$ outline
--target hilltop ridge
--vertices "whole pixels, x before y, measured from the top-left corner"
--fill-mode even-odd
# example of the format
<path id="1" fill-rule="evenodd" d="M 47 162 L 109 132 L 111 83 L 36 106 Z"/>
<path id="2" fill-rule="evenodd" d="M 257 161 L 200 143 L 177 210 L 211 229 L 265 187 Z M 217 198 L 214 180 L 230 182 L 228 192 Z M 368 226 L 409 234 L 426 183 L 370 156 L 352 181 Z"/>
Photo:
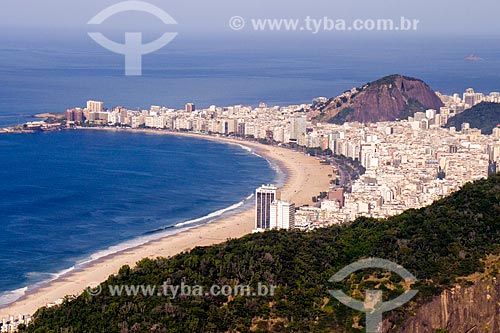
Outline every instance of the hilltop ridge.
<path id="1" fill-rule="evenodd" d="M 364 123 L 387 121 L 393 121 L 399 119 L 403 119 L 413 115 L 416 111 L 424 111 L 427 109 L 438 109 L 444 105 L 440 99 L 432 89 L 422 80 L 405 76 L 398 74 L 387 76 L 358 88 L 354 88 L 345 92 L 341 95 L 330 99 L 325 103 L 317 106 L 315 111 L 318 113 L 317 120 L 319 121 L 340 124 L 357 121 Z"/>

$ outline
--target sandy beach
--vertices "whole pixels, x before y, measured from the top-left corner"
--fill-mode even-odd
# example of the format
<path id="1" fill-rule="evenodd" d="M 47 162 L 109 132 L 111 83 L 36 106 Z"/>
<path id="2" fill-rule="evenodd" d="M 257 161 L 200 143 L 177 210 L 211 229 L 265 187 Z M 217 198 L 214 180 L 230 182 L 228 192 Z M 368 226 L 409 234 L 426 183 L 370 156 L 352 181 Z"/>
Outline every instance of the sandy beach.
<path id="1" fill-rule="evenodd" d="M 254 227 L 255 214 L 253 208 L 222 219 L 187 230 L 161 239 L 102 258 L 81 270 L 71 272 L 39 289 L 30 291 L 20 300 L 0 310 L 0 318 L 21 314 L 31 315 L 39 308 L 69 295 L 79 295 L 87 286 L 98 284 L 117 272 L 124 265 L 135 266 L 136 262 L 143 258 L 169 257 L 198 246 L 207 246 L 223 242 L 231 238 L 238 238 L 250 233 Z M 129 132 L 139 132 L 162 135 L 176 135 L 193 137 L 216 141 L 243 145 L 249 147 L 257 153 L 278 163 L 283 172 L 287 175 L 285 184 L 281 189 L 282 199 L 292 201 L 298 206 L 312 204 L 312 197 L 328 189 L 332 167 L 320 164 L 318 159 L 280 147 L 268 146 L 250 142 L 221 138 L 202 136 L 195 134 L 162 132 L 151 130 L 125 130 Z"/>

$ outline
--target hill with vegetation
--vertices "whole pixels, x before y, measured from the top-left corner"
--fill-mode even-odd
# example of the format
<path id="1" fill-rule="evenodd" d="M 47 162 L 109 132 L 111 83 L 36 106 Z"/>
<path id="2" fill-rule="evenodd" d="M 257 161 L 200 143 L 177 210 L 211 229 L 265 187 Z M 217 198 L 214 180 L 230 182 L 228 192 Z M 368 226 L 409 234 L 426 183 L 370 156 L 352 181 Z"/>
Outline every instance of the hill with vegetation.
<path id="1" fill-rule="evenodd" d="M 487 135 L 491 134 L 494 128 L 500 125 L 500 103 L 495 103 L 483 102 L 449 119 L 446 125 L 446 128 L 455 127 L 460 130 L 462 123 L 469 123 L 471 128 L 481 129 L 482 133 Z"/>
<path id="2" fill-rule="evenodd" d="M 494 174 L 487 179 L 464 185 L 461 190 L 424 208 L 409 210 L 400 215 L 386 219 L 359 218 L 350 224 L 320 229 L 310 232 L 288 231 L 271 231 L 259 234 L 253 234 L 215 246 L 197 248 L 170 258 L 144 259 L 134 269 L 126 266 L 101 285 L 103 292 L 98 296 L 92 296 L 87 293 L 53 308 L 42 308 L 35 314 L 33 324 L 20 331 L 29 333 L 92 332 L 300 332 L 364 332 L 364 315 L 341 304 L 329 296 L 329 290 L 341 288 L 354 297 L 362 299 L 364 289 L 384 289 L 384 299 L 393 299 L 409 288 L 419 290 L 417 296 L 404 307 L 385 314 L 392 330 L 398 330 L 424 304 L 443 291 L 452 287 L 464 277 L 485 270 L 485 259 L 490 254 L 500 254 L 500 174 Z M 256 286 L 259 282 L 278 286 L 273 296 L 257 297 L 204 295 L 171 299 L 166 297 L 149 296 L 112 297 L 108 291 L 110 285 L 162 285 L 166 280 L 171 284 L 201 285 L 207 288 L 213 285 L 247 285 Z M 348 264 L 367 257 L 377 257 L 394 261 L 409 270 L 419 281 L 410 287 L 395 274 L 377 270 L 360 271 L 339 284 L 328 283 L 329 278 Z"/>
<path id="3" fill-rule="evenodd" d="M 433 90 L 422 80 L 401 75 L 391 75 L 367 84 L 359 88 L 354 88 L 337 97 L 330 99 L 326 103 L 318 105 L 316 112 L 320 112 L 316 120 L 330 123 L 341 124 L 345 122 L 359 122 L 366 123 L 386 121 L 392 121 L 400 119 L 405 119 L 416 112 L 428 109 L 434 109 L 439 110 L 443 103 Z"/>

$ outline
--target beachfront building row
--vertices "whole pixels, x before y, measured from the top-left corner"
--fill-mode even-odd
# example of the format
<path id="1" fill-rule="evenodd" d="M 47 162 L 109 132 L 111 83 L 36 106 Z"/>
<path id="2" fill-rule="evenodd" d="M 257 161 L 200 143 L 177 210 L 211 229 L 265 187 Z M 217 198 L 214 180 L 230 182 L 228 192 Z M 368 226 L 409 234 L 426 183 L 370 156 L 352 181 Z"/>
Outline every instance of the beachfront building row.
<path id="1" fill-rule="evenodd" d="M 28 325 L 31 321 L 31 316 L 17 315 L 19 316 L 11 316 L 8 318 L 3 318 L 0 323 L 0 332 L 2 333 L 6 333 L 17 332 L 19 325 Z"/>
<path id="2" fill-rule="evenodd" d="M 315 207 L 297 208 L 295 212 L 295 227 L 315 224 L 326 225 L 350 221 L 360 216 L 385 217 L 396 215 L 409 208 L 420 208 L 459 189 L 464 183 L 486 177 L 500 165 L 500 127 L 493 130 L 493 135 L 487 135 L 465 123 L 459 128 L 441 128 L 450 118 L 461 112 L 471 103 L 475 104 L 482 100 L 498 101 L 496 92 L 484 97 L 478 95 L 472 100 L 470 89 L 463 97 L 457 94 L 450 96 L 440 95 L 445 105 L 441 110 L 429 110 L 418 112 L 404 120 L 369 124 L 347 123 L 340 125 L 314 122 L 311 118 L 311 105 L 269 106 L 261 103 L 258 107 L 239 105 L 225 107 L 211 106 L 205 109 L 188 105 L 185 109 L 177 110 L 153 105 L 149 110 L 131 110 L 121 107 L 115 107 L 109 111 L 101 112 L 86 110 L 76 110 L 75 118 L 80 117 L 80 111 L 97 120 L 95 124 L 106 124 L 111 126 L 142 127 L 167 130 L 196 132 L 261 140 L 280 145 L 312 148 L 319 152 L 341 156 L 360 164 L 367 172 L 350 184 L 349 189 L 337 198 L 319 198 Z M 260 213 L 261 217 L 255 224 L 256 229 L 271 229 L 271 204 L 280 197 L 269 201 Z M 338 174 L 331 180 L 335 183 L 342 175 Z M 281 226 L 277 222 L 273 227 Z"/>
<path id="3" fill-rule="evenodd" d="M 255 197 L 255 227 L 254 232 L 259 232 L 274 229 L 291 229 L 295 227 L 295 206 L 293 203 L 281 200 L 281 194 L 278 188 L 274 185 L 263 185 L 256 190 Z"/>

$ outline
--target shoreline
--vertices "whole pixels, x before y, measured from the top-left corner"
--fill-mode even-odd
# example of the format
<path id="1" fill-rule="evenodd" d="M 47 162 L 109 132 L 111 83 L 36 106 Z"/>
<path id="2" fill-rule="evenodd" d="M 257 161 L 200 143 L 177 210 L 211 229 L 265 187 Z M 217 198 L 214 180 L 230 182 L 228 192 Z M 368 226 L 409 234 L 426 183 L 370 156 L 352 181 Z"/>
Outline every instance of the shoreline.
<path id="1" fill-rule="evenodd" d="M 240 238 L 247 234 L 251 233 L 254 226 L 254 207 L 235 212 L 227 216 L 219 216 L 214 219 L 157 239 L 147 241 L 143 244 L 118 251 L 94 260 L 54 279 L 36 286 L 15 302 L 0 308 L 0 318 L 21 314 L 26 315 L 32 315 L 38 308 L 43 307 L 67 296 L 80 295 L 87 286 L 103 282 L 112 274 L 116 274 L 123 265 L 135 266 L 136 262 L 144 258 L 170 257 L 182 252 L 186 252 L 197 246 L 208 246 L 224 242 L 228 239 Z M 285 176 L 284 183 L 281 189 L 283 199 L 292 201 L 298 206 L 312 204 L 311 197 L 329 188 L 331 166 L 320 165 L 318 160 L 298 152 L 279 147 L 263 145 L 255 142 L 192 133 L 172 132 L 144 129 L 94 128 L 79 128 L 76 130 L 94 130 L 165 135 L 195 138 L 203 140 L 236 145 L 249 148 L 252 152 L 273 163 L 277 164 L 280 170 Z"/>

